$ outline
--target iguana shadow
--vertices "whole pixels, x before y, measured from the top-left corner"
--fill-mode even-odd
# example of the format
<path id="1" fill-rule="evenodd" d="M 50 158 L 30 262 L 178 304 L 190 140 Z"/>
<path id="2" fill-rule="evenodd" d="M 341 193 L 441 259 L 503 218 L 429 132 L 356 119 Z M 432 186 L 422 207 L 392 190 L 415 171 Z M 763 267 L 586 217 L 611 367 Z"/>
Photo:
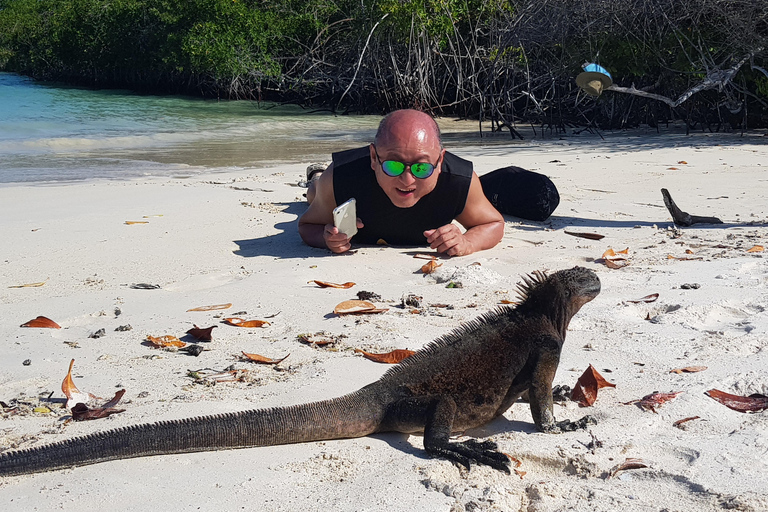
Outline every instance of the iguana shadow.
<path id="1" fill-rule="evenodd" d="M 515 432 L 523 434 L 531 434 L 539 432 L 534 424 L 530 422 L 515 420 L 510 420 L 503 416 L 501 416 L 481 427 L 470 429 L 462 433 L 462 435 L 477 438 L 484 438 L 508 432 Z M 385 432 L 370 435 L 369 437 L 382 440 L 391 447 L 412 456 L 425 460 L 432 458 L 425 452 L 423 448 L 413 446 L 413 444 L 408 441 L 410 434 L 394 432 Z M 528 405 L 520 403 L 520 407 Z M 420 437 L 420 434 L 412 434 Z"/>

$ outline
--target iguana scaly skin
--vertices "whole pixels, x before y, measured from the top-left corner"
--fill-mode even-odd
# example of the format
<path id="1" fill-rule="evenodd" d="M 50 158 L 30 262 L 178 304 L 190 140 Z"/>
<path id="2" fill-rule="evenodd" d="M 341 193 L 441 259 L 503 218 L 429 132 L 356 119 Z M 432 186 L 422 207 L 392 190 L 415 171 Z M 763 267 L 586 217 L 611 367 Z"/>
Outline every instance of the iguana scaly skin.
<path id="1" fill-rule="evenodd" d="M 345 396 L 314 403 L 160 422 L 120 428 L 41 446 L 0 454 L 0 477 L 47 471 L 134 457 L 284 444 L 363 436 L 378 432 L 423 433 L 425 450 L 430 454 L 450 459 L 469 467 L 472 462 L 487 465 L 509 473 L 509 458 L 496 450 L 496 443 L 472 441 L 449 442 L 450 433 L 481 426 L 505 412 L 527 390 L 535 426 L 546 432 L 557 432 L 573 423 L 566 421 L 557 424 L 553 414 L 552 385 L 569 322 L 582 306 L 597 296 L 600 290 L 600 281 L 594 272 L 578 266 L 549 275 L 539 272 L 524 278 L 525 284 L 519 285 L 522 302 L 515 307 L 500 307 L 437 339 L 389 371 L 377 381 Z"/>

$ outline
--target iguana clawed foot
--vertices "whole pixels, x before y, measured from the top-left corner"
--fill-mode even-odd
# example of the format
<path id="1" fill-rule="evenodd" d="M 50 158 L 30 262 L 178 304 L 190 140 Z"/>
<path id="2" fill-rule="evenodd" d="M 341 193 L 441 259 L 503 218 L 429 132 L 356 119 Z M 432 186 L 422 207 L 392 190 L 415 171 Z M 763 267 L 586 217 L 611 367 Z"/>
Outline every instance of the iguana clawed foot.
<path id="1" fill-rule="evenodd" d="M 502 472 L 510 473 L 509 465 L 511 460 L 504 454 L 498 451 L 496 442 L 490 441 L 478 441 L 474 439 L 470 439 L 466 441 L 450 443 L 450 442 L 441 443 L 437 446 L 433 446 L 427 449 L 428 453 L 448 459 L 457 462 L 470 469 L 472 463 L 487 465 Z"/>

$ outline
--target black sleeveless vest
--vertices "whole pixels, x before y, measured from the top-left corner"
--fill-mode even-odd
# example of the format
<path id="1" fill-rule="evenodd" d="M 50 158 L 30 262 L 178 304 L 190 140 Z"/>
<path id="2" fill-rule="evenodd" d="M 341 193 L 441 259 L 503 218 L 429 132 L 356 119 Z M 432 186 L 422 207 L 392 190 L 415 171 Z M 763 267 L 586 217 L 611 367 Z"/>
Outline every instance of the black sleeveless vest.
<path id="1" fill-rule="evenodd" d="M 390 245 L 413 246 L 426 245 L 425 230 L 434 229 L 452 222 L 464 210 L 473 172 L 472 163 L 448 152 L 444 156 L 440 174 L 435 188 L 410 208 L 401 208 L 394 206 L 376 181 L 375 171 L 371 168 L 369 146 L 333 153 L 333 180 L 335 200 L 338 206 L 354 196 L 357 202 L 357 216 L 365 224 L 352 239 L 357 243 L 374 244 L 381 240 Z"/>

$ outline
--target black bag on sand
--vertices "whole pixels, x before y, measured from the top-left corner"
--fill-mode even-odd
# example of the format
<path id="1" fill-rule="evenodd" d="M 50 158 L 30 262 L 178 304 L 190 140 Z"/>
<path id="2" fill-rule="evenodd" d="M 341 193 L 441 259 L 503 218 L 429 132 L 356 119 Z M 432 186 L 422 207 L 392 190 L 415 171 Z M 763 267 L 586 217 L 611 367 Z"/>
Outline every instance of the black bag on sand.
<path id="1" fill-rule="evenodd" d="M 559 194 L 553 182 L 544 175 L 513 166 L 509 166 L 488 173 L 480 177 L 484 193 L 490 202 L 500 213 L 534 221 L 544 221 L 552 214 L 558 205 L 560 199 Z"/>

